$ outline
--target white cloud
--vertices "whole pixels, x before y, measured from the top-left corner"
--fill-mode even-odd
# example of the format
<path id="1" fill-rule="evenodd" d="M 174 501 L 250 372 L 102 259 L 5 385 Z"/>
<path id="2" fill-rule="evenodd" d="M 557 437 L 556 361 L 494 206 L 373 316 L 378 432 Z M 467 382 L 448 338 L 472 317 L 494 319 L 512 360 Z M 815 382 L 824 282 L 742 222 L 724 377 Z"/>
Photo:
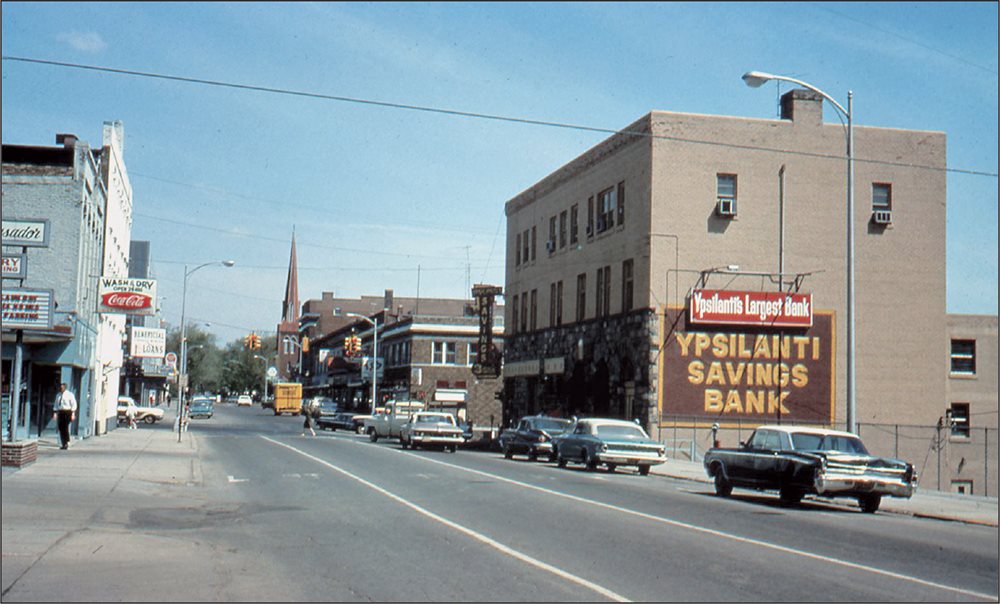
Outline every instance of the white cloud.
<path id="1" fill-rule="evenodd" d="M 66 44 L 78 51 L 97 54 L 107 48 L 107 44 L 98 32 L 82 32 L 72 31 L 59 34 L 57 40 Z"/>

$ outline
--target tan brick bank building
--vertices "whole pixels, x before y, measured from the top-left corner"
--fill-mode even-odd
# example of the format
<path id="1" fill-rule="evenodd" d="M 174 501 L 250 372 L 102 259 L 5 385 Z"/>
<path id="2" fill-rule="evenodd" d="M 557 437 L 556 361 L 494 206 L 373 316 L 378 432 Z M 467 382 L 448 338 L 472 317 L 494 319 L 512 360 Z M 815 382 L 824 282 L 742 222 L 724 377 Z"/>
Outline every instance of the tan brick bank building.
<path id="1" fill-rule="evenodd" d="M 756 119 L 653 111 L 507 202 L 504 419 L 537 412 L 638 418 L 654 436 L 670 441 L 685 436 L 696 452 L 708 444 L 701 429 L 718 422 L 736 438 L 759 423 L 776 421 L 843 426 L 846 409 L 846 189 L 845 128 L 839 123 L 823 124 L 821 97 L 801 89 L 784 94 L 781 119 Z M 949 407 L 945 286 L 946 150 L 944 133 L 855 126 L 856 421 L 861 424 L 935 425 Z M 996 426 L 996 379 L 992 381 L 993 422 Z"/>

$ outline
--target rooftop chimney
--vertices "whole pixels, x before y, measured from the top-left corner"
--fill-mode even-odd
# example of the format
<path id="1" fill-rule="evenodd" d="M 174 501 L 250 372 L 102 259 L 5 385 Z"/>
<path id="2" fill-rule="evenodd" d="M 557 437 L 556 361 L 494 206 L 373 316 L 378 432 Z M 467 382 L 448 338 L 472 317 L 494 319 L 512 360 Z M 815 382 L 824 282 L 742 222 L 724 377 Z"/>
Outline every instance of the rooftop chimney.
<path id="1" fill-rule="evenodd" d="M 56 135 L 56 145 L 63 145 L 68 148 L 76 145 L 78 138 L 75 134 L 65 134 L 61 133 Z"/>
<path id="2" fill-rule="evenodd" d="M 393 308 L 393 304 L 394 298 L 392 289 L 385 289 L 384 297 L 383 310 L 390 310 Z"/>
<path id="3" fill-rule="evenodd" d="M 781 96 L 781 118 L 807 125 L 821 125 L 823 116 L 822 105 L 823 98 L 820 94 L 810 90 L 800 88 L 791 90 Z"/>

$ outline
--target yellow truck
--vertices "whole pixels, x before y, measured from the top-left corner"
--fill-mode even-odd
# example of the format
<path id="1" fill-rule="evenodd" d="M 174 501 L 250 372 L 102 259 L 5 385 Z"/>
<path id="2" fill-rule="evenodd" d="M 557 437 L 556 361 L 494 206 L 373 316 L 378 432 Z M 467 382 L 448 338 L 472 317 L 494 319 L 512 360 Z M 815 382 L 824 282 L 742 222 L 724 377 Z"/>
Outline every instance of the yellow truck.
<path id="1" fill-rule="evenodd" d="M 302 407 L 302 385 L 299 383 L 278 383 L 274 385 L 274 413 L 276 416 L 286 412 L 295 415 L 300 414 Z"/>

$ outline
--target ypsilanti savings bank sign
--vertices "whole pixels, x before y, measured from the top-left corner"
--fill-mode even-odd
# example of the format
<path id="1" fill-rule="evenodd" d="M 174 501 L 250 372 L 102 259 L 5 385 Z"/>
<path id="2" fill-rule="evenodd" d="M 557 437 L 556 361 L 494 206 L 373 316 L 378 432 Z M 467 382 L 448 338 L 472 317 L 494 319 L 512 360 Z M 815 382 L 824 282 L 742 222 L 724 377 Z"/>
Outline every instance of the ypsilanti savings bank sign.
<path id="1" fill-rule="evenodd" d="M 668 307 L 664 314 L 660 400 L 661 418 L 714 421 L 738 420 L 769 421 L 779 419 L 827 424 L 834 420 L 834 317 L 832 311 L 814 311 L 811 294 L 750 291 L 696 290 L 689 296 L 687 308 Z"/>

